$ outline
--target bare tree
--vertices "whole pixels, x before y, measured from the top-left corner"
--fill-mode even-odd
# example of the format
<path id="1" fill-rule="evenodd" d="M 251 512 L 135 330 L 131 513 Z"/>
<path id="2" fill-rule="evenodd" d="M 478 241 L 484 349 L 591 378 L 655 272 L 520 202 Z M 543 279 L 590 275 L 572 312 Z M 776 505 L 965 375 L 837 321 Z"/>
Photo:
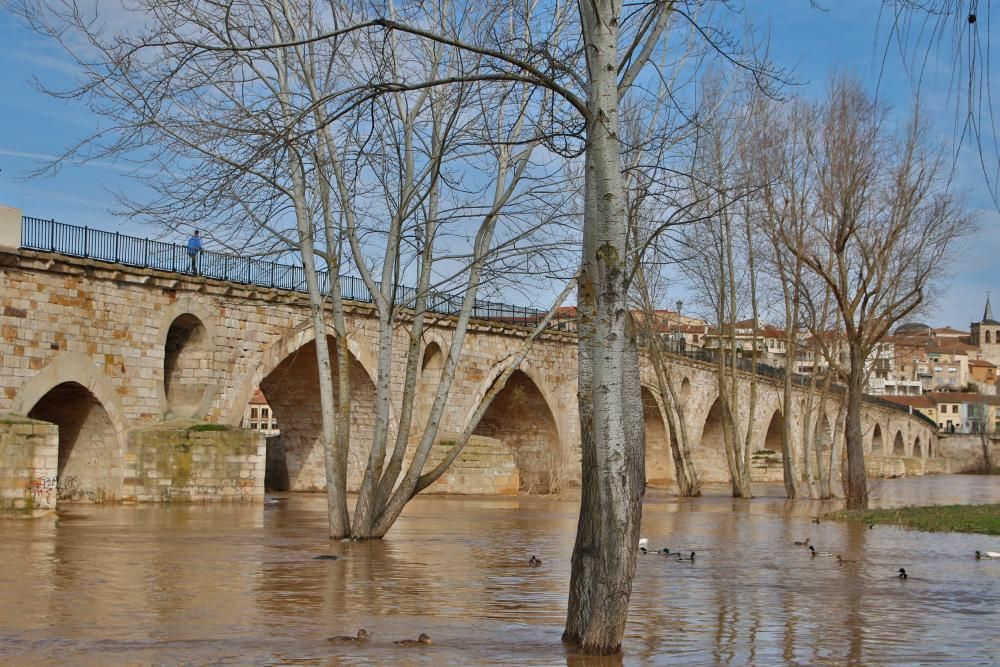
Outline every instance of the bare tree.
<path id="1" fill-rule="evenodd" d="M 848 353 L 846 425 L 847 470 L 845 493 L 849 507 L 866 507 L 868 495 L 864 463 L 861 403 L 865 382 L 866 360 L 891 327 L 924 303 L 928 289 L 943 270 L 942 262 L 953 243 L 969 232 L 972 224 L 959 199 L 948 193 L 941 157 L 927 146 L 926 124 L 916 112 L 902 132 L 892 133 L 886 125 L 886 110 L 871 99 L 857 81 L 840 77 L 831 83 L 828 97 L 819 108 L 817 128 L 808 141 L 817 181 L 817 212 L 811 222 L 805 247 L 791 240 L 785 245 L 829 288 L 838 311 Z"/>
<path id="2" fill-rule="evenodd" d="M 777 282 L 782 298 L 785 338 L 785 371 L 783 381 L 782 411 L 784 415 L 782 436 L 783 478 L 787 497 L 794 498 L 801 496 L 795 446 L 796 438 L 792 416 L 798 412 L 804 424 L 801 438 L 804 468 L 810 497 L 818 497 L 810 452 L 809 426 L 812 414 L 811 406 L 799 412 L 795 403 L 794 381 L 802 343 L 800 333 L 803 329 L 804 265 L 796 253 L 788 251 L 784 244 L 786 240 L 801 248 L 805 242 L 806 225 L 812 214 L 815 199 L 802 128 L 807 122 L 810 106 L 795 100 L 784 109 L 760 99 L 753 109 L 750 154 L 760 175 L 761 189 L 758 197 L 762 208 L 759 227 L 770 246 L 764 260 Z"/>
<path id="3" fill-rule="evenodd" d="M 108 144 L 100 134 L 81 144 L 100 154 L 130 154 L 153 165 L 170 165 L 148 180 L 162 194 L 158 202 L 130 202 L 135 213 L 180 226 L 209 217 L 234 238 L 254 239 L 262 233 L 273 235 L 276 247 L 295 251 L 302 261 L 316 343 L 322 422 L 319 444 L 324 456 L 331 536 L 382 537 L 408 501 L 438 478 L 460 452 L 476 424 L 471 422 L 445 462 L 424 473 L 484 275 L 497 282 L 490 266 L 518 241 L 530 246 L 558 208 L 550 173 L 531 158 L 545 130 L 537 117 L 545 102 L 535 89 L 519 82 L 474 87 L 469 81 L 415 91 L 393 90 L 356 98 L 351 91 L 366 90 L 371 78 L 394 77 L 402 67 L 433 80 L 445 66 L 447 46 L 420 40 L 392 41 L 309 39 L 352 17 L 329 13 L 325 4 L 278 1 L 232 9 L 181 0 L 170 4 L 151 3 L 143 8 L 150 21 L 140 35 L 106 37 L 72 3 L 21 7 L 22 14 L 40 31 L 55 35 L 84 68 L 85 84 L 68 95 L 85 99 L 113 124 L 117 136 Z M 344 266 L 359 272 L 373 298 L 378 319 L 375 428 L 371 443 L 350 443 L 349 337 L 338 276 Z M 447 304 L 455 319 L 447 361 L 435 391 L 435 401 L 415 451 L 408 451 L 424 322 L 431 299 Z M 349 447 L 367 447 L 367 464 L 352 527 L 346 497 Z M 555 312 L 551 311 L 505 360 L 497 383 L 473 417 L 478 420 Z M 402 395 L 393 396 L 394 335 L 401 327 L 409 333 Z M 420 255 L 416 291 L 402 290 L 406 264 L 416 251 Z M 329 309 L 335 334 L 337 378 L 327 344 Z M 375 49 L 375 72 L 348 65 Z M 455 235 L 451 228 L 473 238 L 471 248 L 461 250 Z M 546 175 L 541 188 L 525 176 L 538 168 Z M 462 294 L 457 298 L 434 291 L 457 285 Z M 399 422 L 390 422 L 390 404 L 398 398 Z M 405 244 L 418 229 L 422 244 L 417 250 Z M 286 44 L 280 48 L 247 49 L 253 43 Z M 523 208 L 507 218 L 507 209 L 516 202 Z M 488 204 L 469 205 L 489 192 Z M 73 46 L 82 38 L 88 46 L 82 53 Z M 395 441 L 387 466 L 384 462 L 390 440 Z M 467 114 L 470 104 L 479 106 L 480 114 Z"/>
<path id="4" fill-rule="evenodd" d="M 332 108 L 356 109 L 361 102 L 397 92 L 416 92 L 431 87 L 472 82 L 518 84 L 549 91 L 549 123 L 563 131 L 549 132 L 546 147 L 569 157 L 581 155 L 585 175 L 581 265 L 578 282 L 579 380 L 582 462 L 581 512 L 574 551 L 565 639 L 590 653 L 617 652 L 624 630 L 635 565 L 643 489 L 643 426 L 637 346 L 628 308 L 628 281 L 631 274 L 619 132 L 619 108 L 623 94 L 656 73 L 650 67 L 668 47 L 665 37 L 671 29 L 697 36 L 732 64 L 752 68 L 761 82 L 769 76 L 767 69 L 753 65 L 703 1 L 647 2 L 627 10 L 619 0 L 578 3 L 576 14 L 563 4 L 543 6 L 499 2 L 437 7 L 415 2 L 376 13 L 339 16 L 326 31 L 280 35 L 232 30 L 228 6 L 217 9 L 218 32 L 179 36 L 166 44 L 189 50 L 194 60 L 209 53 L 241 52 L 253 60 L 263 53 L 323 42 L 338 45 L 354 35 L 370 35 L 392 50 L 390 35 L 403 34 L 453 49 L 449 68 L 434 73 L 380 67 L 366 80 L 323 97 Z M 402 497 L 422 484 L 412 468 L 401 483 Z M 425 432 L 414 456 L 424 458 L 433 439 Z M 534 132 L 510 135 L 518 147 L 533 143 Z M 488 236 L 496 213 L 487 212 L 480 230 Z M 459 356 L 452 348 L 446 369 L 451 374 Z M 512 157 L 510 174 L 515 172 L 526 147 Z M 386 517 L 399 512 L 398 499 L 386 508 Z M 375 450 L 368 462 L 374 469 L 382 454 Z M 382 48 L 370 51 L 382 61 Z M 479 271 L 474 260 L 468 274 Z M 719 2 L 719 13 L 730 8 Z"/>
<path id="5" fill-rule="evenodd" d="M 684 246 L 694 250 L 680 265 L 695 293 L 710 311 L 717 335 L 714 359 L 724 446 L 733 496 L 751 497 L 749 469 L 754 416 L 758 392 L 756 370 L 759 336 L 756 279 L 753 273 L 757 252 L 754 229 L 756 222 L 748 197 L 757 189 L 752 185 L 746 159 L 747 99 L 724 90 L 725 82 L 715 77 L 705 84 L 705 107 L 719 110 L 711 117 L 700 120 L 702 130 L 698 138 L 694 164 L 690 176 L 691 190 L 702 211 L 698 222 L 684 229 Z M 741 369 L 745 353 L 749 358 L 748 404 L 741 411 Z M 744 329 L 749 329 L 749 350 L 743 350 Z M 740 322 L 749 314 L 748 322 Z"/>

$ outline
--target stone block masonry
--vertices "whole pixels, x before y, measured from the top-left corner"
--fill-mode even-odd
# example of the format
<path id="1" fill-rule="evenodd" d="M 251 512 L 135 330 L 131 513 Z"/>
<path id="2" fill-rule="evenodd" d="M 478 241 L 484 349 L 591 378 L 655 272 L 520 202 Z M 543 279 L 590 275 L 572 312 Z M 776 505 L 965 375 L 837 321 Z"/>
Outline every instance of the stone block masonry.
<path id="1" fill-rule="evenodd" d="M 424 493 L 452 494 L 517 495 L 520 484 L 519 475 L 513 454 L 502 442 L 493 438 L 473 435 L 451 467 L 432 485 Z M 455 441 L 447 438 L 438 438 L 422 471 L 429 472 L 446 456 Z"/>
<path id="2" fill-rule="evenodd" d="M 263 493 L 266 454 L 271 454 L 273 488 L 321 491 L 326 487 L 315 346 L 334 344 L 333 334 L 314 341 L 306 296 L 298 293 L 42 252 L 0 247 L 0 410 L 58 426 L 57 454 L 37 461 L 57 470 L 59 499 L 97 502 L 256 499 Z M 580 482 L 580 428 L 577 404 L 577 341 L 572 331 L 544 331 L 474 430 L 477 439 L 434 491 L 477 493 L 547 492 Z M 439 420 L 438 443 L 430 461 L 443 457 L 446 434 L 460 433 L 530 329 L 501 321 L 471 321 L 451 391 Z M 357 488 L 373 442 L 379 331 L 371 304 L 347 303 L 346 310 L 351 406 L 348 486 Z M 727 480 L 717 387 L 712 365 L 674 355 L 667 369 L 679 391 L 686 433 L 702 481 Z M 906 474 L 937 470 L 935 426 L 905 413 L 865 403 L 865 453 L 920 460 L 902 464 Z M 794 434 L 804 432 L 806 403 L 797 396 L 790 415 L 783 415 L 779 382 L 759 377 L 755 414 L 747 414 L 749 382 L 738 381 L 738 418 L 750 427 L 751 451 L 780 451 L 781 420 L 792 420 Z M 647 481 L 670 489 L 674 475 L 665 410 L 675 409 L 660 392 L 649 362 L 643 364 L 642 387 L 647 438 Z M 423 338 L 411 442 L 423 433 L 456 320 L 443 315 L 427 325 Z M 280 446 L 267 453 L 263 439 L 237 430 L 256 390 L 263 392 L 280 430 Z M 396 354 L 390 366 L 390 434 L 401 412 L 405 354 Z M 24 492 L 33 479 L 19 448 L 4 447 L 0 469 L 22 471 L 19 481 L 7 484 Z M 831 401 L 811 408 L 832 435 L 838 407 Z M 394 330 L 394 350 L 404 351 L 410 343 L 405 325 Z M 197 422 L 230 427 L 229 431 L 200 431 L 183 426 Z M 780 470 L 770 464 L 755 470 L 755 477 L 772 480 Z M 28 438 L 11 425 L 7 437 Z M 792 443 L 799 459 L 802 444 Z"/>
<path id="3" fill-rule="evenodd" d="M 35 516 L 55 511 L 57 499 L 58 449 L 58 431 L 56 425 L 15 415 L 0 415 L 0 515 Z"/>
<path id="4" fill-rule="evenodd" d="M 182 422 L 166 422 L 155 426 L 131 432 L 127 441 L 123 499 L 144 502 L 263 501 L 265 468 L 265 438 L 263 433 L 238 429 L 221 429 L 213 425 Z"/>

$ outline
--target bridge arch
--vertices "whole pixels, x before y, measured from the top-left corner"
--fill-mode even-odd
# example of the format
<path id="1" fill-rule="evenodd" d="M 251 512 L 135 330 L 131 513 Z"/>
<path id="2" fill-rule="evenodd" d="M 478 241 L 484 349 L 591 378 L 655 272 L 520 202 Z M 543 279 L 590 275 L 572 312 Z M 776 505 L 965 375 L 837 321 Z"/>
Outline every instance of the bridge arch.
<path id="1" fill-rule="evenodd" d="M 696 468 L 701 480 L 705 482 L 730 482 L 729 468 L 726 456 L 722 416 L 722 397 L 717 395 L 706 414 L 703 421 L 697 446 L 692 448 L 692 461 Z"/>
<path id="2" fill-rule="evenodd" d="M 117 391 L 107 376 L 84 354 L 75 352 L 65 352 L 20 387 L 10 410 L 16 414 L 26 415 L 42 398 L 58 385 L 65 383 L 75 383 L 80 385 L 98 400 L 108 415 L 117 437 L 121 440 L 129 426 Z"/>
<path id="3" fill-rule="evenodd" d="M 767 427 L 759 441 L 757 451 L 751 452 L 752 462 L 750 469 L 751 481 L 772 481 L 776 475 L 772 470 L 773 466 L 779 463 L 783 455 L 784 423 L 784 417 L 780 408 L 775 406 L 766 422 Z M 783 466 L 778 477 L 783 479 Z"/>
<path id="4" fill-rule="evenodd" d="M 901 431 L 897 430 L 894 440 L 892 454 L 895 456 L 905 456 L 906 454 L 905 442 Z"/>
<path id="5" fill-rule="evenodd" d="M 872 435 L 870 452 L 874 456 L 879 456 L 883 455 L 883 439 L 882 430 L 879 424 L 877 422 L 874 426 Z"/>
<path id="6" fill-rule="evenodd" d="M 287 469 L 287 479 L 268 479 L 265 483 L 272 489 L 324 490 L 326 481 L 322 435 L 322 413 L 318 397 L 320 389 L 316 361 L 316 343 L 311 325 L 305 324 L 272 345 L 264 355 L 262 361 L 248 378 L 245 390 L 248 402 L 250 393 L 258 387 L 265 397 L 280 430 L 279 438 L 268 438 L 268 463 L 270 469 Z M 375 388 L 373 377 L 355 353 L 358 345 L 349 338 L 351 411 L 350 446 L 347 475 L 349 491 L 357 489 L 360 484 L 374 432 L 375 410 Z M 332 328 L 328 328 L 327 343 L 334 380 L 334 404 L 338 401 L 336 385 L 338 374 L 336 346 Z M 242 416 L 246 403 L 232 406 L 229 419 L 237 423 Z"/>
<path id="7" fill-rule="evenodd" d="M 47 390 L 27 411 L 28 417 L 56 424 L 58 428 L 57 494 L 58 500 L 85 500 L 100 502 L 121 500 L 123 495 L 124 463 L 122 432 L 117 429 L 110 413 L 100 399 L 85 385 L 72 379 L 59 383 Z"/>
<path id="8" fill-rule="evenodd" d="M 822 411 L 819 416 L 814 426 L 814 437 L 815 449 L 822 457 L 824 461 L 829 461 L 830 457 L 829 453 L 833 446 L 833 423 L 826 411 Z"/>
<path id="9" fill-rule="evenodd" d="M 921 439 L 918 434 L 918 436 L 916 436 L 914 441 L 912 455 L 919 458 L 923 458 L 923 455 Z"/>
<path id="10" fill-rule="evenodd" d="M 641 390 L 645 431 L 645 473 L 647 486 L 655 488 L 667 488 L 674 477 L 673 466 L 673 460 L 670 448 L 670 436 L 665 416 L 664 406 L 660 394 L 644 384 Z"/>
<path id="11" fill-rule="evenodd" d="M 525 362 L 513 372 L 474 429 L 473 434 L 498 439 L 510 449 L 518 469 L 521 489 L 528 492 L 549 492 L 558 489 L 565 477 L 561 435 L 558 421 L 552 408 L 554 404 L 550 393 L 538 374 Z M 489 390 L 504 370 L 504 363 L 498 363 L 493 368 L 478 392 L 470 410 L 463 423 L 467 423 Z"/>
<path id="12" fill-rule="evenodd" d="M 301 348 L 314 341 L 314 331 L 310 320 L 303 320 L 298 326 L 281 336 L 267 347 L 257 362 L 244 371 L 238 390 L 228 408 L 223 423 L 237 427 L 243 419 L 245 408 L 265 377 L 272 373 L 278 365 Z M 348 349 L 351 356 L 361 364 L 370 378 L 375 377 L 375 362 L 371 354 L 367 353 L 355 339 L 348 337 Z M 327 326 L 327 337 L 335 337 L 335 332 L 332 326 Z"/>

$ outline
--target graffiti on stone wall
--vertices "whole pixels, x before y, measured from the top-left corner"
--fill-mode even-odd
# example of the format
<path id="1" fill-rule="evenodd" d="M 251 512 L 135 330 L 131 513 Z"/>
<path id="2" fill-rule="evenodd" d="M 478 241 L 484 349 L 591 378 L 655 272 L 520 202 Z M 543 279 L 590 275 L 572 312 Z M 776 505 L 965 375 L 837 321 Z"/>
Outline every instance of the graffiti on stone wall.
<path id="1" fill-rule="evenodd" d="M 58 479 L 55 477 L 40 475 L 37 470 L 32 469 L 28 491 L 34 500 L 36 504 L 42 504 L 51 505 L 53 494 L 57 493 Z"/>

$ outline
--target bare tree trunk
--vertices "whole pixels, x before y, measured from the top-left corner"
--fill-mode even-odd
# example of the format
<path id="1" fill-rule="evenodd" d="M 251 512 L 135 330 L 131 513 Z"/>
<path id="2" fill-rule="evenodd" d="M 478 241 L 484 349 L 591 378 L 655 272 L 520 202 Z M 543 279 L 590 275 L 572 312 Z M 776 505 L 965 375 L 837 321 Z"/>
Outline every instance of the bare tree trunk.
<path id="1" fill-rule="evenodd" d="M 342 478 L 337 451 L 337 421 L 333 396 L 333 376 L 326 329 L 324 299 L 318 281 L 315 263 L 315 243 L 312 215 L 307 203 L 307 181 L 298 147 L 289 145 L 290 163 L 290 174 L 293 185 L 292 195 L 300 246 L 300 250 L 307 287 L 316 353 L 322 428 L 321 445 L 323 450 L 327 492 L 329 537 L 338 538 L 351 534 L 346 504 L 346 489 L 338 489 L 338 481 Z M 288 100 L 290 94 L 288 64 L 284 54 L 279 52 L 277 57 L 278 67 L 277 75 L 279 84 L 278 97 L 285 120 L 295 114 Z M 274 29 L 274 38 L 280 38 L 278 31 Z"/>
<path id="2" fill-rule="evenodd" d="M 848 509 L 865 509 L 868 504 L 868 494 L 866 474 L 864 462 L 863 435 L 861 420 L 862 400 L 864 377 L 864 360 L 857 347 L 852 345 L 850 351 L 850 365 L 845 430 L 847 454 L 847 475 L 844 488 Z"/>
<path id="3" fill-rule="evenodd" d="M 664 375 L 671 402 L 667 410 L 668 423 L 671 436 L 670 441 L 672 456 L 675 463 L 675 469 L 684 469 L 686 482 L 682 485 L 678 475 L 678 491 L 681 496 L 690 497 L 699 497 L 701 493 L 701 481 L 692 460 L 686 414 L 686 409 L 669 373 L 665 370 Z"/>
<path id="4" fill-rule="evenodd" d="M 686 426 L 684 422 L 684 409 L 669 373 L 660 335 L 656 328 L 656 309 L 652 299 L 644 267 L 638 266 L 636 272 L 635 279 L 642 303 L 643 316 L 641 329 L 645 346 L 648 351 L 657 381 L 657 387 L 664 400 L 665 416 L 669 432 L 669 443 L 679 495 L 683 497 L 695 497 L 701 495 L 700 482 L 692 461 L 687 443 Z"/>
<path id="5" fill-rule="evenodd" d="M 823 499 L 834 497 L 832 476 L 835 469 L 840 468 L 842 479 L 846 479 L 847 474 L 842 463 L 844 459 L 843 453 L 845 445 L 843 435 L 846 422 L 847 401 L 841 398 L 837 401 L 837 417 L 834 422 L 834 428 L 831 437 L 831 444 L 826 467 L 826 475 L 823 480 Z"/>
<path id="6" fill-rule="evenodd" d="M 579 4 L 589 80 L 583 254 L 578 302 L 579 354 L 579 405 L 581 424 L 582 473 L 581 509 L 573 555 L 566 627 L 562 639 L 578 645 L 585 653 L 610 654 L 619 650 L 625 627 L 635 567 L 644 487 L 644 431 L 637 345 L 629 318 L 627 294 L 627 234 L 618 127 L 618 43 L 621 3 L 615 0 L 597 0 Z"/>

